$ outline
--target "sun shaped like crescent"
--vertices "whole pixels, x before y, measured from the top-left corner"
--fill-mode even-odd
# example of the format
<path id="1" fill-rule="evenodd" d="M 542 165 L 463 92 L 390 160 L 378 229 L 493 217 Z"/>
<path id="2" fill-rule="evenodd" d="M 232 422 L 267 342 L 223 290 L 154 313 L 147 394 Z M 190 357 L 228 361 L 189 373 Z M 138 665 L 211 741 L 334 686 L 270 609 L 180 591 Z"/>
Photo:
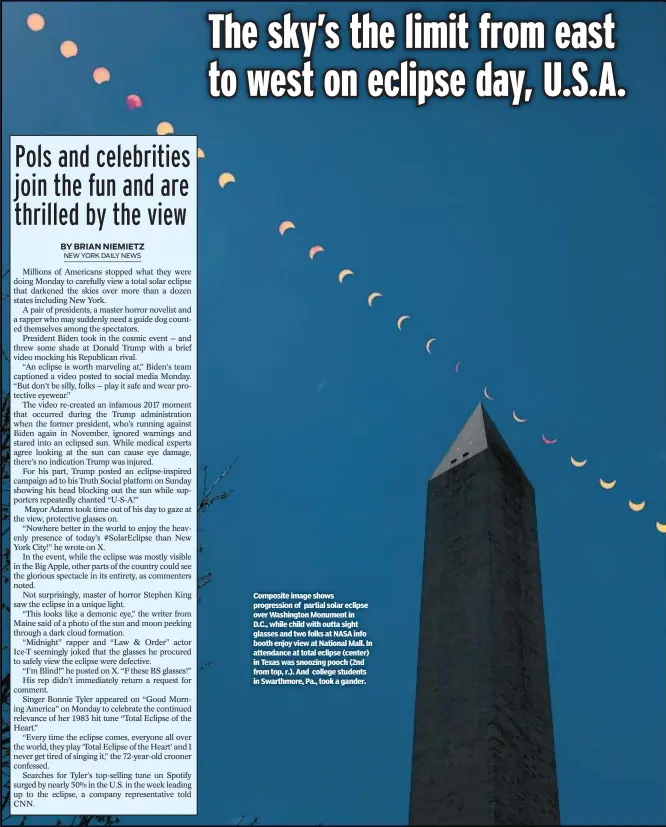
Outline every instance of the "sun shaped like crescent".
<path id="1" fill-rule="evenodd" d="M 514 420 L 519 423 L 523 423 L 527 422 L 527 418 L 519 418 L 515 410 L 513 410 L 512 415 Z"/>
<path id="2" fill-rule="evenodd" d="M 218 183 L 221 188 L 224 188 L 227 184 L 236 182 L 234 175 L 229 172 L 225 172 L 220 175 L 218 179 Z"/>
<path id="3" fill-rule="evenodd" d="M 494 399 L 489 393 L 487 387 L 484 387 L 483 394 L 485 398 L 491 401 L 494 401 Z"/>
<path id="4" fill-rule="evenodd" d="M 285 232 L 290 229 L 295 229 L 295 224 L 289 220 L 281 222 L 279 226 L 279 231 L 280 235 L 284 235 Z"/>
<path id="5" fill-rule="evenodd" d="M 557 438 L 553 439 L 548 439 L 543 433 L 541 437 L 543 442 L 543 443 L 547 445 L 552 445 L 558 442 Z"/>
<path id="6" fill-rule="evenodd" d="M 599 482 L 600 482 L 601 487 L 605 489 L 605 490 L 609 490 L 615 487 L 616 483 L 616 480 L 610 481 L 604 481 L 604 480 L 600 478 Z"/>
<path id="7" fill-rule="evenodd" d="M 371 308 L 373 304 L 373 303 L 376 298 L 382 297 L 382 294 L 379 292 L 372 292 L 368 297 L 368 304 Z"/>
<path id="8" fill-rule="evenodd" d="M 580 468 L 585 466 L 587 462 L 587 458 L 581 461 L 576 460 L 572 455 L 570 459 L 572 465 L 577 468 Z"/>
<path id="9" fill-rule="evenodd" d="M 640 512 L 645 508 L 646 502 L 644 501 L 636 503 L 630 500 L 629 499 L 628 504 L 630 509 L 635 512 Z"/>
<path id="10" fill-rule="evenodd" d="M 655 523 L 656 527 L 659 532 L 663 534 L 666 534 L 666 524 L 658 522 Z"/>
<path id="11" fill-rule="evenodd" d="M 317 253 L 324 252 L 324 248 L 320 245 L 316 245 L 311 248 L 309 252 L 309 257 L 312 261 L 317 254 Z"/>
<path id="12" fill-rule="evenodd" d="M 459 373 L 462 362 L 460 361 L 456 363 L 454 370 L 457 373 Z"/>
<path id="13" fill-rule="evenodd" d="M 349 269 L 343 269 L 338 275 L 338 279 L 340 284 L 342 284 L 344 280 L 347 276 L 353 275 L 353 271 Z"/>
<path id="14" fill-rule="evenodd" d="M 430 338 L 426 343 L 425 347 L 427 352 L 431 355 L 431 346 L 436 340 L 436 338 Z"/>
<path id="15" fill-rule="evenodd" d="M 405 321 L 410 319 L 410 315 L 404 315 L 400 317 L 399 317 L 397 321 L 397 326 L 398 330 L 402 331 L 402 326 Z"/>

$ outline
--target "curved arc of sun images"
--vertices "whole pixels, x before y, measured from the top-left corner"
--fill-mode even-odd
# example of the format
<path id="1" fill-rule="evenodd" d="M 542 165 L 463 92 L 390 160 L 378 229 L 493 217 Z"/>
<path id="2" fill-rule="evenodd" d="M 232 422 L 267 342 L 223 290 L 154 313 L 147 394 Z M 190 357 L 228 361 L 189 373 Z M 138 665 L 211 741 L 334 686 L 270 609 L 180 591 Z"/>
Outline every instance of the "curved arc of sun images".
<path id="1" fill-rule="evenodd" d="M 32 12 L 26 19 L 26 24 L 32 32 L 42 32 L 47 22 L 42 15 Z M 79 54 L 78 44 L 70 40 L 63 40 L 60 45 L 60 54 L 67 59 L 77 58 Z M 97 66 L 92 72 L 92 78 L 96 84 L 103 85 L 111 82 L 111 71 L 103 66 Z M 124 98 L 127 108 L 133 111 L 139 111 L 143 106 L 143 101 L 138 93 L 132 92 Z M 176 133 L 172 123 L 165 120 L 158 124 L 156 131 L 158 136 L 167 136 Z M 223 172 L 219 177 L 219 184 L 221 188 L 237 180 L 231 172 Z M 281 221 L 278 230 L 283 237 L 288 230 L 296 230 L 296 225 L 290 220 Z M 642 512 L 646 504 L 645 500 L 637 501 L 629 500 L 628 504 L 631 512 Z M 609 490 L 615 488 L 617 479 L 605 480 L 599 477 L 599 483 L 603 489 Z M 571 465 L 578 469 L 583 468 L 587 463 L 587 459 L 577 460 L 574 456 L 570 456 Z M 549 447 L 558 443 L 558 438 L 549 438 L 542 432 L 541 441 Z M 314 259 L 317 254 L 324 252 L 324 247 L 317 245 L 310 248 L 310 259 Z M 338 280 L 342 284 L 347 276 L 354 275 L 352 270 L 341 270 L 338 275 Z M 401 315 L 397 321 L 397 328 L 402 332 L 404 322 L 412 318 L 407 315 Z M 654 525 L 659 533 L 666 534 L 666 523 L 657 520 Z M 375 299 L 383 296 L 381 292 L 373 292 L 368 297 L 368 305 L 372 307 Z M 516 423 L 527 423 L 527 418 L 518 417 L 514 409 L 512 416 Z M 435 341 L 434 337 L 426 341 L 426 352 L 431 355 L 431 346 Z M 483 395 L 487 400 L 495 401 L 485 386 Z M 456 374 L 460 371 L 462 360 L 458 360 L 455 365 L 454 370 Z M 205 159 L 205 153 L 199 148 L 197 154 L 199 159 Z"/>

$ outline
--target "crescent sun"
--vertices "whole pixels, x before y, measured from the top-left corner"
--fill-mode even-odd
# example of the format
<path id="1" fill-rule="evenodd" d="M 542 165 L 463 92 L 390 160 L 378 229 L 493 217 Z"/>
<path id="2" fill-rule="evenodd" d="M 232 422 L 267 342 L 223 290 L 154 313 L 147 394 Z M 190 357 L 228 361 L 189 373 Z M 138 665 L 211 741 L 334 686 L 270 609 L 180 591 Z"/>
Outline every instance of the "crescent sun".
<path id="1" fill-rule="evenodd" d="M 288 220 L 282 222 L 279 226 L 279 231 L 280 235 L 284 235 L 285 232 L 290 229 L 295 229 L 295 224 Z"/>
<path id="2" fill-rule="evenodd" d="M 552 445 L 558 442 L 557 438 L 552 439 L 548 439 L 543 433 L 541 437 L 541 438 L 544 444 L 548 445 Z"/>
<path id="3" fill-rule="evenodd" d="M 577 468 L 580 468 L 585 466 L 587 462 L 587 459 L 581 460 L 582 461 L 577 460 L 572 456 L 571 455 L 570 460 L 572 465 Z"/>
<path id="4" fill-rule="evenodd" d="M 484 386 L 483 394 L 485 398 L 491 401 L 494 401 L 494 398 L 490 395 L 486 386 L 485 388 Z"/>
<path id="5" fill-rule="evenodd" d="M 635 512 L 639 512 L 643 510 L 647 502 L 643 501 L 638 503 L 636 503 L 630 500 L 629 499 L 628 504 L 630 509 Z"/>
<path id="6" fill-rule="evenodd" d="M 382 294 L 379 292 L 372 292 L 368 297 L 368 304 L 371 308 L 373 305 L 373 303 L 376 298 L 382 297 Z"/>
<path id="7" fill-rule="evenodd" d="M 340 284 L 342 284 L 344 280 L 347 276 L 353 275 L 353 271 L 349 269 L 343 269 L 338 275 L 338 279 Z"/>
<path id="8" fill-rule="evenodd" d="M 410 315 L 404 315 L 400 317 L 399 317 L 397 321 L 397 326 L 398 330 L 402 331 L 402 326 L 405 321 L 410 319 Z"/>
<path id="9" fill-rule="evenodd" d="M 666 524 L 658 522 L 655 523 L 656 527 L 659 532 L 663 534 L 666 534 Z"/>
<path id="10" fill-rule="evenodd" d="M 431 354 L 431 346 L 436 340 L 436 338 L 430 338 L 426 343 L 425 348 L 428 353 Z"/>
<path id="11" fill-rule="evenodd" d="M 320 245 L 316 245 L 311 248 L 309 252 L 309 256 L 310 260 L 313 260 L 317 253 L 324 252 L 324 248 Z"/>
<path id="12" fill-rule="evenodd" d="M 456 363 L 454 370 L 457 373 L 459 373 L 462 362 L 460 361 Z"/>
<path id="13" fill-rule="evenodd" d="M 523 423 L 527 422 L 527 418 L 519 418 L 515 410 L 513 410 L 512 415 L 514 420 L 519 423 Z"/>
<path id="14" fill-rule="evenodd" d="M 224 188 L 227 184 L 231 183 L 235 183 L 236 180 L 233 174 L 229 172 L 225 172 L 220 175 L 218 179 L 218 183 L 221 188 Z"/>
<path id="15" fill-rule="evenodd" d="M 615 487 L 616 483 L 616 480 L 610 481 L 604 481 L 601 477 L 599 480 L 601 487 L 605 489 L 605 490 L 609 490 Z"/>

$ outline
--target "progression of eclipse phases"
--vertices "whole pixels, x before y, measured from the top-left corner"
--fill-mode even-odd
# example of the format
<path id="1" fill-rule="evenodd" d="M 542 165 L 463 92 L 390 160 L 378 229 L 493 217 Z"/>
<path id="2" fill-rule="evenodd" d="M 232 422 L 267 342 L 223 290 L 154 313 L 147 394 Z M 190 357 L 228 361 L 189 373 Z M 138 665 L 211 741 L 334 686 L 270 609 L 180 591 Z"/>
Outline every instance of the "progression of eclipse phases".
<path id="1" fill-rule="evenodd" d="M 77 57 L 79 53 L 78 45 L 70 40 L 64 40 L 59 47 L 60 53 L 65 60 Z M 92 70 L 92 80 L 99 85 L 112 81 L 109 68 L 98 66 Z M 40 32 L 44 30 L 46 22 L 42 15 L 34 13 L 29 15 L 26 22 L 29 29 L 34 32 Z M 143 102 L 139 94 L 133 92 L 126 95 L 124 101 L 127 108 L 133 112 L 142 108 Z M 170 121 L 161 121 L 156 128 L 157 135 L 164 136 L 175 134 L 175 129 Z M 218 175 L 218 184 L 223 189 L 228 185 L 236 182 L 235 176 L 230 171 L 225 171 Z M 282 237 L 289 231 L 297 230 L 295 223 L 290 220 L 283 220 L 278 225 L 278 231 Z M 629 499 L 627 503 L 631 512 L 642 512 L 646 506 L 646 501 Z M 599 477 L 598 482 L 602 489 L 607 490 L 615 489 L 618 480 Z M 310 247 L 308 254 L 311 261 L 326 252 L 323 246 L 317 244 Z M 405 323 L 412 320 L 410 315 L 405 314 L 399 316 L 396 321 L 396 327 L 399 332 L 403 332 Z M 369 292 L 367 303 L 370 308 L 374 308 L 376 300 L 384 297 L 380 291 Z M 346 268 L 339 271 L 337 277 L 342 286 L 346 279 L 355 275 L 351 269 Z M 569 459 L 572 467 L 581 469 L 587 466 L 588 459 L 576 459 L 572 454 Z M 560 441 L 541 432 L 541 441 L 546 446 L 554 446 Z M 425 350 L 428 355 L 433 355 L 432 347 L 436 340 L 434 336 L 425 341 Z M 528 422 L 528 418 L 519 416 L 514 409 L 511 416 L 515 422 L 521 424 Z M 657 520 L 654 525 L 659 533 L 666 534 L 666 523 Z M 487 386 L 483 388 L 483 397 L 489 401 L 495 401 L 495 396 L 490 394 Z M 453 367 L 454 373 L 460 373 L 464 360 L 458 360 Z M 197 153 L 199 160 L 205 159 L 205 152 L 199 147 Z"/>

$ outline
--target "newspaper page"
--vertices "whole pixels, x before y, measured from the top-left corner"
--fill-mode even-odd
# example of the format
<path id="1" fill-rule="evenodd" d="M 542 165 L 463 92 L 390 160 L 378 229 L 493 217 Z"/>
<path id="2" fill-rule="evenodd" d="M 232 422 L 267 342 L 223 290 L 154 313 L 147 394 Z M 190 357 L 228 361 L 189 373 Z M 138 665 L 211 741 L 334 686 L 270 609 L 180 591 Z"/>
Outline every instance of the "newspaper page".
<path id="1" fill-rule="evenodd" d="M 3 429 L 3 535 L 3 693 L 3 826 L 322 825 L 666 824 L 666 563 L 666 282 L 664 265 L 666 214 L 666 2 L 620 3 L 309 3 L 3 2 L 3 247 Z"/>
<path id="2" fill-rule="evenodd" d="M 11 744 L 12 814 L 195 814 L 197 749 L 197 181 L 196 137 L 54 136 L 13 136 L 11 140 L 11 539 Z"/>

